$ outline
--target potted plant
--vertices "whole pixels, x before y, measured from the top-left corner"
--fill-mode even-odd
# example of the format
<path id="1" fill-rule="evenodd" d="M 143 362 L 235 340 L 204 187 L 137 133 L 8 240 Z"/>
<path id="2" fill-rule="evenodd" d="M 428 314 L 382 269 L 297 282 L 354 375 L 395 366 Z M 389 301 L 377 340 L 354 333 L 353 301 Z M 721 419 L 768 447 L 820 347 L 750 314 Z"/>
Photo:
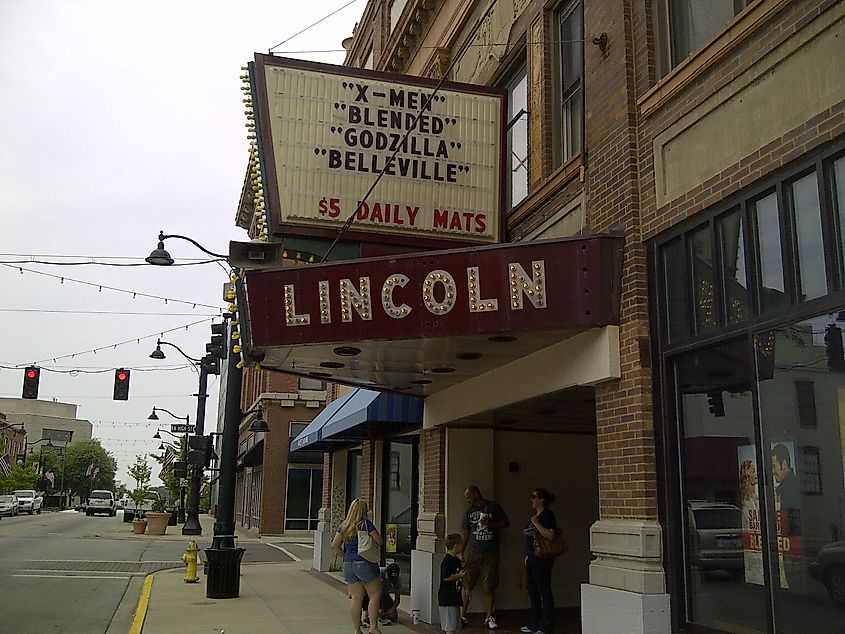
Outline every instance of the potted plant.
<path id="1" fill-rule="evenodd" d="M 146 513 L 148 534 L 152 535 L 164 535 L 172 513 L 165 512 L 165 500 L 157 492 L 152 499 L 152 510 Z"/>
<path id="2" fill-rule="evenodd" d="M 146 495 L 146 491 L 140 489 L 136 489 L 130 493 L 130 497 L 133 501 L 135 505 L 135 509 L 133 513 L 132 521 L 133 533 L 136 534 L 144 534 L 147 528 L 147 520 L 142 516 L 141 505 L 142 505 Z M 125 508 L 124 513 L 128 512 Z"/>

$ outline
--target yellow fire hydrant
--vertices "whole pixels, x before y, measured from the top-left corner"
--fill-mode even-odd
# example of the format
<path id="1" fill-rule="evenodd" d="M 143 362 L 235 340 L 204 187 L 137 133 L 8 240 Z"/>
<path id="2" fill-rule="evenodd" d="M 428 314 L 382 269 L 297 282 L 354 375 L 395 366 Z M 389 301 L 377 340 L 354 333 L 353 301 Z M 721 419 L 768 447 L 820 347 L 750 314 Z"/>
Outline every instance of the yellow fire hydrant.
<path id="1" fill-rule="evenodd" d="M 196 583 L 200 580 L 197 574 L 198 548 L 195 541 L 190 541 L 186 551 L 182 556 L 181 559 L 187 566 L 187 571 L 184 580 L 187 583 Z"/>

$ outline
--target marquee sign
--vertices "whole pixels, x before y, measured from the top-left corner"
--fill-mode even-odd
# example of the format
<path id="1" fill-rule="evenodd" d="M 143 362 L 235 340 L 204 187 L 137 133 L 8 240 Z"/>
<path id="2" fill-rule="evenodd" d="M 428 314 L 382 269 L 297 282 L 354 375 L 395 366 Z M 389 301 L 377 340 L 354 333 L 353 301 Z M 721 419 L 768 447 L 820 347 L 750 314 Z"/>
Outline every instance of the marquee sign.
<path id="1" fill-rule="evenodd" d="M 444 82 L 441 86 L 425 79 L 256 54 L 250 73 L 258 137 L 258 150 L 271 230 L 276 233 L 333 238 L 351 215 L 355 218 L 347 238 L 352 240 L 424 246 L 497 243 L 501 241 L 506 94 L 502 89 Z"/>
<path id="2" fill-rule="evenodd" d="M 250 333 L 249 356 L 262 358 L 261 366 L 356 385 L 395 388 L 427 384 L 424 374 L 456 372 L 455 359 L 474 360 L 476 368 L 505 362 L 503 355 L 524 355 L 590 327 L 617 323 L 622 239 L 603 237 L 599 238 L 553 240 L 386 257 L 245 273 L 246 305 Z M 504 352 L 500 342 L 520 342 Z"/>

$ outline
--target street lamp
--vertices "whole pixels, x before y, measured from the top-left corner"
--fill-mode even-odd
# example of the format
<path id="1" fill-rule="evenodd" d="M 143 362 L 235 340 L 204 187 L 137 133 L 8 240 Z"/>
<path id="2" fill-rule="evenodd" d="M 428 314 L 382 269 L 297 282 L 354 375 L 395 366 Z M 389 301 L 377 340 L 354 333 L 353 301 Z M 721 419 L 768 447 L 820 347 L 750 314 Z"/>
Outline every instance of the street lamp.
<path id="1" fill-rule="evenodd" d="M 172 432 L 162 429 L 158 429 L 153 437 L 155 439 L 161 439 L 160 432 L 164 432 L 180 440 L 180 460 L 186 461 L 187 441 L 188 431 L 185 432 L 184 436 L 177 435 Z M 179 491 L 180 501 L 177 516 L 177 522 L 183 524 L 186 522 L 185 511 L 185 488 L 182 484 L 182 478 L 179 478 Z M 156 413 L 159 411 L 166 413 L 175 419 L 186 421 L 186 431 L 189 425 L 189 416 L 181 417 L 174 414 L 166 409 L 153 406 L 151 414 L 148 416 L 148 420 L 160 420 Z M 159 451 L 165 449 L 164 444 L 162 441 Z"/>
<path id="2" fill-rule="evenodd" d="M 198 392 L 194 396 L 198 398 L 196 421 L 194 436 L 200 438 L 203 434 L 205 417 L 206 403 L 208 397 L 207 390 L 208 374 L 218 375 L 220 371 L 217 358 L 209 354 L 200 359 L 196 359 L 188 355 L 176 345 L 169 342 L 158 340 L 156 348 L 149 356 L 155 359 L 162 359 L 166 358 L 161 348 L 162 345 L 168 345 L 174 348 L 199 369 L 199 381 Z M 203 468 L 202 464 L 194 464 L 192 470 L 190 500 L 187 516 L 182 531 L 182 535 L 202 535 L 202 529 L 199 520 L 199 499 L 202 482 Z M 183 419 L 161 408 L 154 408 L 151 418 L 158 411 L 164 411 L 176 418 Z"/>
<path id="3" fill-rule="evenodd" d="M 164 248 L 164 240 L 174 238 L 185 240 L 191 243 L 205 253 L 216 258 L 228 261 L 228 256 L 214 253 L 206 249 L 194 240 L 188 237 L 179 235 L 165 235 L 161 230 L 158 239 L 158 245 L 145 260 L 148 264 L 159 266 L 169 266 L 173 264 L 174 260 Z"/>

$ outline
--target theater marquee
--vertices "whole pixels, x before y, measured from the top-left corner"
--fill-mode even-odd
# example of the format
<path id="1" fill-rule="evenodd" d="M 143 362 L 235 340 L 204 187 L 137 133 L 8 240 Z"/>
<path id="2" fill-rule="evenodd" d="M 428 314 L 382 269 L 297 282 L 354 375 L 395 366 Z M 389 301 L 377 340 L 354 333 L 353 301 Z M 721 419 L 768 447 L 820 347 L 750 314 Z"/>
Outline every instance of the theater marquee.
<path id="1" fill-rule="evenodd" d="M 423 396 L 530 354 L 590 328 L 618 323 L 621 250 L 621 238 L 595 237 L 583 239 L 566 239 L 460 249 L 245 273 L 245 310 L 249 324 L 248 357 L 260 359 L 263 367 L 359 386 L 398 390 Z"/>
<path id="2" fill-rule="evenodd" d="M 500 243 L 503 194 L 505 91 L 498 89 L 444 82 L 436 92 L 437 82 L 418 78 L 256 54 L 250 69 L 259 136 L 259 152 L 272 232 L 333 238 L 350 216 L 356 216 L 347 239 L 425 246 Z M 380 173 L 382 178 L 367 195 Z"/>

